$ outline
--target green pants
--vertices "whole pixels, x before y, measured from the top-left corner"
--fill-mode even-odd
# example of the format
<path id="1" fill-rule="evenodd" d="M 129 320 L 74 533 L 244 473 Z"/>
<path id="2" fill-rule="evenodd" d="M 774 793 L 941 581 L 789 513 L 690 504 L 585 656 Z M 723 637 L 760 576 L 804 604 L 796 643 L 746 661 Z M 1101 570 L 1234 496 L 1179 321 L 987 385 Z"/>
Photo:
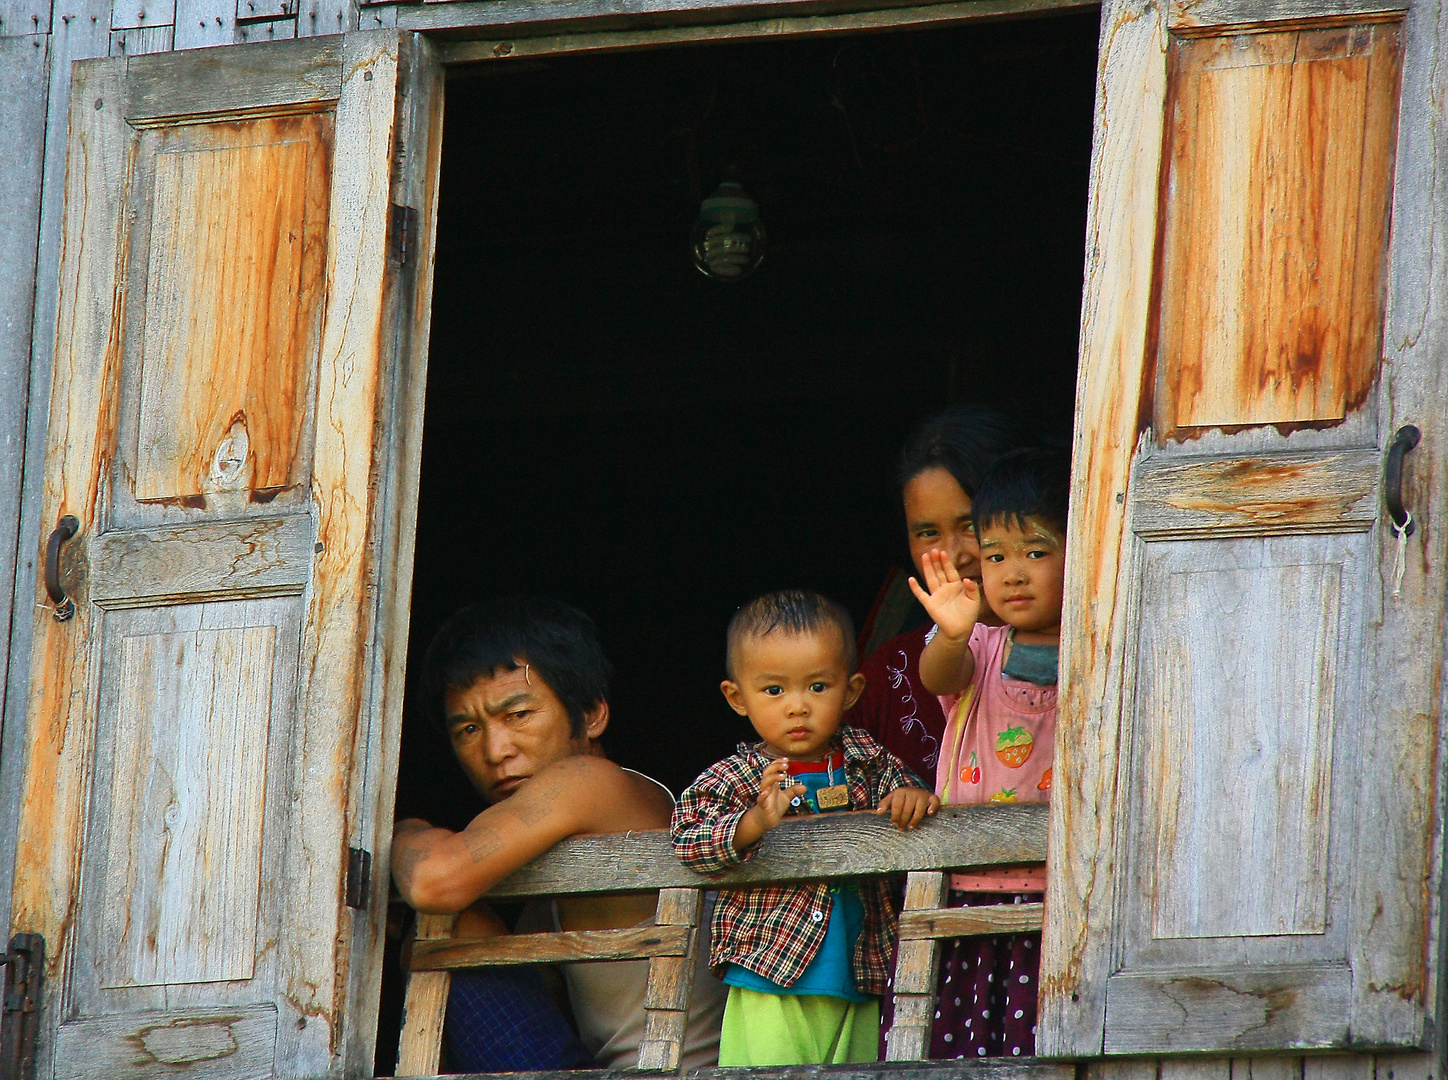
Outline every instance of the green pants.
<path id="1" fill-rule="evenodd" d="M 765 1066 L 873 1062 L 878 1059 L 879 1023 L 879 999 L 857 1003 L 825 995 L 779 995 L 730 986 L 722 1026 L 719 1057 L 719 1066 Z"/>

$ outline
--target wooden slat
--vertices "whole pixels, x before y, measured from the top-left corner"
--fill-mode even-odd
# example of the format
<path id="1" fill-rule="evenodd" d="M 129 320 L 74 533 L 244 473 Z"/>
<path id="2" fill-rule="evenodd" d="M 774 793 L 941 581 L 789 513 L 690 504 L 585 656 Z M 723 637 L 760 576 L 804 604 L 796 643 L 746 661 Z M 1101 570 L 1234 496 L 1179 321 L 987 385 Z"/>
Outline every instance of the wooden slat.
<path id="1" fill-rule="evenodd" d="M 406 989 L 398 1056 L 395 1074 L 398 1078 L 430 1076 L 437 1073 L 441 1051 L 443 1027 L 451 981 L 451 972 L 441 970 L 410 973 Z M 457 916 L 418 914 L 414 947 L 425 942 L 451 938 Z"/>
<path id="2" fill-rule="evenodd" d="M 1040 14 L 1054 14 L 1096 8 L 1100 0 L 959 0 L 940 4 L 897 7 L 842 14 L 793 15 L 762 20 L 751 17 L 757 6 L 739 11 L 746 21 L 647 29 L 610 30 L 448 42 L 440 43 L 448 63 L 483 61 L 497 63 L 531 56 L 623 51 L 676 44 L 833 35 L 871 29 L 907 29 Z M 450 25 L 476 25 L 468 18 L 483 17 L 505 24 L 520 13 L 515 6 L 460 1 L 443 4 L 401 5 L 394 9 L 399 25 L 412 29 L 440 29 Z"/>
<path id="3" fill-rule="evenodd" d="M 565 841 L 497 884 L 489 894 L 495 898 L 680 888 L 725 888 L 843 876 L 882 874 L 941 867 L 962 868 L 1045 861 L 1046 804 L 990 805 L 945 808 L 919 828 L 905 833 L 871 812 L 814 816 L 787 821 L 764 837 L 757 857 L 722 875 L 706 877 L 689 870 L 675 857 L 667 830 L 640 831 L 620 836 L 586 837 Z"/>
<path id="4" fill-rule="evenodd" d="M 115 30 L 111 32 L 109 56 L 134 56 L 168 52 L 174 47 L 174 27 L 170 25 L 162 25 Z"/>
<path id="5" fill-rule="evenodd" d="M 348 845 L 372 851 L 371 893 L 363 910 L 355 915 L 348 968 L 351 982 L 347 999 L 352 1021 L 346 1026 L 347 1060 L 365 1063 L 375 1060 L 375 1042 L 382 981 L 379 977 L 386 938 L 391 845 L 404 700 L 407 650 L 399 646 L 408 636 L 430 329 L 434 243 L 443 122 L 443 71 L 433 43 L 419 35 L 402 35 L 399 130 L 394 141 L 395 165 L 393 201 L 417 209 L 415 258 L 405 271 L 391 275 L 392 339 L 380 413 L 389 418 L 378 467 L 377 516 L 380 532 L 377 579 L 388 586 L 376 590 L 376 623 L 379 639 L 395 644 L 375 650 L 366 709 L 372 720 L 358 730 L 351 790 L 359 793 L 350 807 Z M 424 973 L 417 978 L 449 980 L 447 973 Z"/>
<path id="6" fill-rule="evenodd" d="M 1375 448 L 1303 454 L 1193 457 L 1159 456 L 1141 461 L 1132 480 L 1133 528 L 1138 535 L 1155 539 L 1183 537 L 1209 532 L 1215 536 L 1366 530 L 1376 521 L 1378 486 L 1383 460 Z"/>
<path id="7" fill-rule="evenodd" d="M 894 1013 L 892 1026 L 886 1036 L 886 1057 L 890 1062 L 928 1059 L 935 1008 L 940 942 L 932 938 L 924 940 L 901 940 L 898 945 L 893 985 Z M 947 875 L 939 871 L 911 873 L 907 878 L 903 913 L 937 910 L 946 894 Z"/>
<path id="8" fill-rule="evenodd" d="M 1109 1014 L 1105 1042 L 1106 1053 L 1191 1052 L 1230 1046 L 1238 1050 L 1276 1050 L 1286 1045 L 1347 1046 L 1352 975 L 1347 965 L 1308 965 L 1295 969 L 1275 967 L 1263 971 L 1246 968 L 1196 969 L 1182 972 L 1112 976 L 1108 984 Z"/>
<path id="9" fill-rule="evenodd" d="M 1374 16 L 1397 17 L 1411 5 L 1405 0 L 1171 0 L 1169 8 L 1170 27 L 1175 32 L 1210 31 L 1216 33 L 1228 28 L 1241 29 L 1262 27 L 1311 19 L 1315 21 L 1336 18 L 1358 22 L 1371 20 Z"/>
<path id="10" fill-rule="evenodd" d="M 1043 925 L 1044 903 L 1022 903 L 960 908 L 939 908 L 916 911 L 902 911 L 899 922 L 899 936 L 902 941 L 921 939 L 938 939 L 997 934 L 1009 934 L 1040 931 Z"/>
<path id="11" fill-rule="evenodd" d="M 29 16 L 42 9 L 48 13 L 49 4 L 27 5 L 0 2 L 0 83 L 0 146 L 6 147 L 7 209 L 0 217 L 0 444 L 8 449 L 0 458 L 0 565 L 14 567 L 19 543 L 27 417 L 31 399 L 32 320 L 37 296 L 36 278 L 48 93 L 50 34 L 33 32 L 41 25 Z M 10 878 L 17 821 L 20 780 L 14 768 L 21 761 L 24 732 L 23 696 L 13 696 L 0 727 L 0 883 L 0 925 L 8 925 Z M 15 574 L 0 575 L 0 671 L 7 670 L 9 662 Z M 36 424 L 44 421 L 43 395 L 32 409 Z M 27 605 L 31 599 L 23 568 L 19 593 Z M 31 621 L 24 616 L 14 621 L 17 633 Z M 40 330 L 40 337 L 54 339 L 49 327 Z M 63 107 L 57 121 L 62 132 L 65 120 Z"/>
<path id="12" fill-rule="evenodd" d="M 997 1057 L 979 1060 L 887 1062 L 847 1065 L 827 1065 L 739 1068 L 704 1068 L 691 1071 L 687 1076 L 692 1080 L 948 1080 L 1076 1080 L 1076 1065 L 1071 1062 L 1053 1062 L 1031 1059 Z M 521 1074 L 516 1074 L 509 1080 L 521 1080 Z"/>
<path id="13" fill-rule="evenodd" d="M 1051 1056 L 1092 1057 L 1100 1053 L 1113 939 L 1111 932 L 1117 858 L 1117 755 L 1131 582 L 1131 536 L 1125 503 L 1133 459 L 1142 440 L 1140 407 L 1147 371 L 1145 350 L 1151 314 L 1162 156 L 1160 142 L 1167 87 L 1165 18 L 1160 8 L 1128 0 L 1103 3 L 1085 248 L 1086 254 L 1073 455 L 1074 462 L 1061 642 L 1055 776 L 1050 805 L 1052 865 L 1045 899 L 1053 915 L 1043 934 L 1037 1032 L 1037 1051 Z"/>
<path id="14" fill-rule="evenodd" d="M 688 1021 L 688 1007 L 694 981 L 699 940 L 698 928 L 703 910 L 703 891 L 690 889 L 666 889 L 660 891 L 655 920 L 657 929 L 683 929 L 688 935 L 687 947 L 681 956 L 657 956 L 650 961 L 645 1003 L 646 1015 L 645 1032 L 639 1049 L 639 1067 L 677 1071 L 682 1059 Z"/>
<path id="15" fill-rule="evenodd" d="M 309 578 L 313 541 L 311 517 L 301 515 L 278 519 L 262 519 L 245 523 L 214 523 L 100 534 L 91 541 L 92 569 L 91 598 L 105 607 L 116 608 L 155 604 L 169 598 L 206 599 L 240 598 L 301 593 Z"/>
<path id="16" fill-rule="evenodd" d="M 691 935 L 687 927 L 644 927 L 512 935 L 476 939 L 452 938 L 447 940 L 415 942 L 411 965 L 414 971 L 455 970 L 478 966 L 595 961 L 635 960 L 658 956 L 683 956 L 687 951 Z"/>
<path id="17" fill-rule="evenodd" d="M 236 1077 L 258 1077 L 271 1075 L 278 1030 L 277 1007 L 269 1004 L 187 1012 L 127 1013 L 62 1023 L 56 1037 L 55 1080 L 111 1080 L 119 1076 L 141 1080 L 172 1080 L 182 1069 L 189 1080 L 229 1080 Z"/>
<path id="18" fill-rule="evenodd" d="M 126 117 L 133 123 L 199 116 L 213 116 L 237 109 L 252 112 L 264 109 L 334 101 L 340 96 L 342 80 L 342 45 L 340 36 L 274 43 L 222 53 L 188 50 L 157 57 L 127 80 Z M 178 8 L 178 39 L 187 22 Z"/>

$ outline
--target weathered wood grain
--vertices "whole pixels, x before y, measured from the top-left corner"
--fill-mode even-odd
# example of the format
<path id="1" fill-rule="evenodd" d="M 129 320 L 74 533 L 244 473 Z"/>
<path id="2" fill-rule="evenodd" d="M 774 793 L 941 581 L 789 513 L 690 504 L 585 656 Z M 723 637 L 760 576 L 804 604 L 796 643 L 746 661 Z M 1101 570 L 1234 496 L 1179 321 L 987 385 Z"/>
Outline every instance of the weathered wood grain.
<path id="1" fill-rule="evenodd" d="M 1334 751 L 1351 708 L 1347 687 L 1361 609 L 1353 585 L 1366 558 L 1364 536 L 1329 537 L 1283 537 L 1155 544 L 1148 558 L 1136 687 L 1134 778 L 1157 788 L 1144 803 L 1139 829 L 1128 834 L 1133 858 L 1155 861 L 1151 871 L 1150 934 L 1156 939 L 1323 934 L 1328 924 L 1328 841 L 1333 799 Z M 1339 754 L 1344 769 L 1351 770 L 1352 757 Z"/>
<path id="2" fill-rule="evenodd" d="M 1209 534 L 1219 536 L 1366 530 L 1377 520 L 1382 458 L 1375 448 L 1306 454 L 1279 454 L 1259 456 L 1153 457 L 1138 463 L 1132 481 L 1134 531 L 1140 536 L 1156 539 Z"/>
<path id="3" fill-rule="evenodd" d="M 157 58 L 132 74 L 127 83 L 126 114 L 135 123 L 221 115 L 230 112 L 256 112 L 283 107 L 334 101 L 340 95 L 343 76 L 341 38 L 274 43 L 261 48 L 214 53 L 180 53 L 195 46 L 183 43 L 183 35 L 194 22 L 183 10 L 188 0 L 178 0 L 176 53 Z"/>
<path id="4" fill-rule="evenodd" d="M 1179 429 L 1342 419 L 1360 405 L 1377 377 L 1385 253 L 1401 48 L 1400 26 L 1389 23 L 1173 40 L 1173 110 L 1168 118 L 1169 164 L 1165 201 L 1156 423 L 1159 438 L 1175 437 Z"/>
<path id="5" fill-rule="evenodd" d="M 313 540 L 311 518 L 298 515 L 279 519 L 256 519 L 239 523 L 207 523 L 159 529 L 106 532 L 90 540 L 90 599 L 108 608 L 122 608 L 182 599 L 213 599 L 301 593 L 310 576 Z"/>
<path id="6" fill-rule="evenodd" d="M 899 920 L 899 936 L 902 941 L 921 939 L 940 939 L 982 935 L 1039 931 L 1043 925 L 1044 904 L 1039 903 L 1025 903 L 966 908 L 940 908 L 917 911 L 902 911 Z"/>
<path id="7" fill-rule="evenodd" d="M 787 821 L 762 840 L 757 857 L 724 874 L 708 877 L 690 871 L 675 857 L 667 830 L 635 832 L 620 836 L 586 837 L 565 841 L 494 886 L 489 895 L 498 898 L 671 888 L 725 888 L 759 883 L 900 872 L 939 867 L 957 868 L 1045 861 L 1046 806 L 1040 804 L 946 807 L 915 831 L 903 832 L 872 813 L 824 815 Z"/>
<path id="8" fill-rule="evenodd" d="M 275 627 L 259 626 L 132 635 L 122 642 L 118 713 L 105 849 L 107 922 L 118 934 L 102 949 L 106 986 L 182 984 L 250 979 L 255 966 L 262 864 L 262 825 L 266 796 L 265 771 L 272 719 L 270 694 L 276 654 Z"/>
<path id="9" fill-rule="evenodd" d="M 1301 1059 L 1300 1067 L 1302 1080 L 1374 1080 L 1374 1059 L 1365 1053 L 1339 1056 L 1311 1056 Z"/>
<path id="10" fill-rule="evenodd" d="M 1231 1059 L 1231 1080 L 1303 1080 L 1304 1058 L 1283 1056 L 1285 1057 L 1256 1057 Z"/>
<path id="11" fill-rule="evenodd" d="M 176 50 L 192 50 L 233 44 L 235 40 L 235 0 L 176 0 L 176 25 L 175 46 Z"/>
<path id="12" fill-rule="evenodd" d="M 232 1009 L 119 1015 L 67 1022 L 58 1029 L 55 1080 L 112 1080 L 121 1075 L 138 1080 L 172 1080 L 182 1072 L 190 1080 L 266 1080 L 271 1076 L 278 1025 L 278 1010 L 273 1005 L 255 1005 Z"/>
<path id="13" fill-rule="evenodd" d="M 111 7 L 110 29 L 118 30 L 174 26 L 176 11 L 176 0 L 113 0 Z"/>
<path id="14" fill-rule="evenodd" d="M 810 1065 L 806 1066 L 737 1068 L 713 1068 L 693 1070 L 686 1075 L 693 1080 L 829 1080 L 941 1080 L 952 1077 L 961 1080 L 1074 1080 L 1076 1073 L 1075 1064 L 1067 1062 L 1049 1062 L 1033 1059 L 995 1058 L 980 1060 L 889 1062 L 849 1065 Z"/>
<path id="15" fill-rule="evenodd" d="M 1392 731 L 1392 738 L 1365 738 L 1361 768 L 1365 824 L 1355 840 L 1350 961 L 1354 970 L 1352 1028 L 1355 1039 L 1427 1048 L 1432 1045 L 1423 1017 L 1432 1017 L 1439 1057 L 1430 1070 L 1441 1078 L 1445 1023 L 1443 973 L 1443 869 L 1445 802 L 1444 764 L 1448 757 L 1443 716 L 1448 715 L 1448 681 L 1440 677 L 1444 663 L 1443 614 L 1448 608 L 1448 495 L 1448 367 L 1441 361 L 1448 347 L 1439 282 L 1448 269 L 1443 246 L 1429 237 L 1448 227 L 1448 180 L 1442 169 L 1445 133 L 1442 119 L 1448 13 L 1434 6 L 1413 5 L 1404 22 L 1405 46 L 1396 164 L 1382 375 L 1378 395 L 1380 446 L 1404 423 L 1418 423 L 1424 438 L 1407 463 L 1403 497 L 1417 519 L 1440 524 L 1409 537 L 1401 591 L 1394 595 L 1394 543 L 1389 528 L 1376 531 L 1378 569 L 1371 582 L 1382 624 L 1365 644 L 1363 713 L 1370 736 Z"/>
<path id="16" fill-rule="evenodd" d="M 1224 28 L 1254 28 L 1301 21 L 1331 19 L 1358 22 L 1377 16 L 1391 17 L 1407 10 L 1411 5 L 1405 0 L 1171 0 L 1169 15 L 1171 29 L 1175 32 L 1209 31 L 1218 32 Z"/>
<path id="17" fill-rule="evenodd" d="M 231 125 L 189 125 L 162 134 L 153 169 L 149 244 L 141 362 L 139 422 L 130 479 L 139 501 L 183 500 L 193 496 L 238 491 L 272 491 L 308 482 L 301 448 L 321 306 L 332 143 L 331 115 L 317 114 L 264 118 Z"/>
<path id="18" fill-rule="evenodd" d="M 639 1067 L 678 1071 L 682 1058 L 688 1023 L 688 1007 L 698 960 L 699 937 L 698 928 L 702 917 L 704 893 L 700 889 L 662 889 L 659 894 L 654 923 L 658 929 L 683 929 L 689 937 L 684 952 L 678 956 L 659 956 L 651 959 L 645 997 L 646 1018 L 644 1035 L 639 1048 Z"/>
<path id="19" fill-rule="evenodd" d="M 0 566 L 14 568 L 18 553 L 28 409 L 33 409 L 36 424 L 43 424 L 45 409 L 30 402 L 30 372 L 45 139 L 49 82 L 50 34 L 34 32 L 40 23 L 30 19 L 33 11 L 48 11 L 47 5 L 0 5 L 0 63 L 0 145 L 9 148 L 7 210 L 0 218 L 0 447 L 0 509 Z M 7 926 L 14 841 L 19 814 L 20 770 L 25 729 L 23 696 L 7 693 L 0 703 L 0 793 L 0 926 Z M 11 625 L 31 623 L 28 612 L 13 620 L 15 595 L 29 603 L 31 579 L 25 573 L 17 591 L 17 578 L 8 570 L 0 576 L 0 672 L 9 669 Z M 17 665 L 23 671 L 24 659 L 17 656 Z"/>
<path id="20" fill-rule="evenodd" d="M 1108 1010 L 1116 1020 L 1107 1025 L 1106 1053 L 1176 1052 L 1209 1050 L 1228 1045 L 1241 1050 L 1276 1050 L 1292 1046 L 1347 1047 L 1352 974 L 1346 965 L 1314 965 L 1295 970 L 1278 967 L 1264 972 L 1242 967 L 1226 970 L 1196 969 L 1188 972 L 1114 976 L 1110 981 Z"/>
<path id="21" fill-rule="evenodd" d="M 438 941 L 417 941 L 413 946 L 412 969 L 416 971 L 455 970 L 478 966 L 595 961 L 631 960 L 660 956 L 682 956 L 687 952 L 691 934 L 685 927 L 630 927 L 630 928 L 510 935 L 474 939 L 454 938 Z"/>
<path id="22" fill-rule="evenodd" d="M 107 450 L 109 405 L 104 392 L 115 376 L 116 355 L 110 346 L 122 249 L 120 229 L 128 131 L 121 113 L 124 61 L 89 61 L 76 65 L 64 229 L 67 242 L 61 268 L 59 311 L 47 439 L 43 519 L 54 521 L 67 512 L 78 516 L 83 533 L 95 528 L 100 462 Z M 34 624 L 29 709 L 31 724 L 27 741 L 12 904 L 12 924 L 46 936 L 48 973 L 53 979 L 62 969 L 72 927 L 71 908 L 91 746 L 87 712 L 87 644 L 93 620 L 91 607 L 83 592 L 76 597 L 77 615 L 69 623 L 57 623 L 43 605 L 48 601 L 38 580 L 29 582 Z"/>
<path id="23" fill-rule="evenodd" d="M 395 1075 L 400 1078 L 430 1076 L 438 1071 L 447 1001 L 452 975 L 447 971 L 414 972 L 408 977 Z M 456 916 L 419 914 L 417 918 L 414 947 L 423 942 L 447 939 L 452 937 Z"/>
<path id="24" fill-rule="evenodd" d="M 1050 846 L 1054 855 L 1045 903 L 1052 913 L 1043 934 L 1037 1048 L 1045 1056 L 1095 1056 L 1101 1051 L 1111 947 L 1116 860 L 1118 747 L 1133 551 L 1125 504 L 1132 462 L 1141 439 L 1139 406 L 1147 381 L 1145 347 L 1151 313 L 1161 151 L 1159 138 L 1165 109 L 1167 37 L 1163 10 L 1155 0 L 1110 0 L 1103 4 L 1086 240 L 1086 263 L 1073 453 L 1074 460 L 1061 649 L 1055 780 L 1050 806 Z"/>
<path id="25" fill-rule="evenodd" d="M 374 1060 L 389 882 L 391 837 L 405 686 L 406 642 L 410 624 L 410 602 L 425 399 L 444 97 L 443 69 L 435 45 L 421 35 L 400 35 L 402 71 L 392 199 L 418 210 L 414 257 L 405 268 L 392 263 L 385 321 L 390 328 L 381 415 L 387 417 L 379 457 L 376 511 L 378 580 L 386 585 L 376 591 L 377 648 L 373 651 L 367 698 L 368 725 L 357 732 L 365 747 L 355 748 L 349 844 L 373 852 L 372 891 L 367 907 L 353 917 L 346 1056 L 364 1072 Z"/>
<path id="26" fill-rule="evenodd" d="M 890 1061 L 922 1060 L 929 1057 L 932 1025 L 935 1012 L 940 943 L 936 938 L 923 940 L 902 939 L 898 945 L 892 989 L 894 993 L 894 1015 L 891 1028 L 886 1034 L 886 1058 Z M 938 910 L 946 892 L 946 874 L 939 872 L 908 874 L 902 914 Z"/>
<path id="27" fill-rule="evenodd" d="M 878 8 L 862 12 L 785 15 L 763 19 L 753 17 L 759 6 L 740 7 L 741 21 L 647 29 L 605 30 L 561 34 L 528 32 L 526 36 L 441 42 L 442 54 L 449 64 L 479 61 L 502 62 L 531 56 L 623 51 L 672 44 L 820 36 L 880 29 L 904 29 L 1082 10 L 1098 6 L 1100 0 L 962 0 L 937 4 Z M 439 30 L 448 26 L 477 25 L 468 19 L 482 17 L 487 25 L 521 30 L 525 27 L 511 25 L 520 11 L 515 6 L 465 0 L 450 0 L 446 4 L 400 5 L 392 9 L 400 25 L 409 29 Z M 596 5 L 604 18 L 613 11 L 611 4 Z"/>
<path id="28" fill-rule="evenodd" d="M 166 52 L 172 50 L 174 39 L 174 27 L 167 25 L 125 29 L 111 32 L 109 56 L 132 56 Z"/>
<path id="29" fill-rule="evenodd" d="M 0 4 L 0 36 L 16 38 L 33 35 L 47 35 L 51 26 L 51 0 L 3 0 Z M 45 112 L 43 97 L 38 103 L 39 120 L 43 125 Z"/>

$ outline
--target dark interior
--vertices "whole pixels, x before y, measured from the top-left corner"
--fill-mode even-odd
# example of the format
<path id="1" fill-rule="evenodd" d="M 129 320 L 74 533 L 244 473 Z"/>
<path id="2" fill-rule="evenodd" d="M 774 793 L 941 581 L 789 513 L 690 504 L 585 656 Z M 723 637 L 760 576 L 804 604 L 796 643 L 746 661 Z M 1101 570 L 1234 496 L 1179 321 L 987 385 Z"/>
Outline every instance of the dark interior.
<path id="1" fill-rule="evenodd" d="M 498 593 L 527 590 L 567 599 L 592 614 L 616 669 L 607 750 L 678 790 L 749 733 L 719 695 L 724 628 L 734 608 L 757 592 L 790 585 L 821 589 L 865 621 L 891 568 L 909 566 L 894 465 L 907 430 L 951 400 L 979 400 L 1025 415 L 1057 439 L 1068 437 L 1074 393 L 1098 22 L 1094 13 L 934 29 L 491 63 L 452 71 L 448 87 L 410 653 L 412 673 L 437 627 L 457 606 Z M 759 206 L 769 248 L 760 270 L 742 282 L 714 282 L 694 268 L 688 237 L 703 200 L 731 168 Z M 413 693 L 406 712 L 398 813 L 461 828 L 480 806 Z"/>

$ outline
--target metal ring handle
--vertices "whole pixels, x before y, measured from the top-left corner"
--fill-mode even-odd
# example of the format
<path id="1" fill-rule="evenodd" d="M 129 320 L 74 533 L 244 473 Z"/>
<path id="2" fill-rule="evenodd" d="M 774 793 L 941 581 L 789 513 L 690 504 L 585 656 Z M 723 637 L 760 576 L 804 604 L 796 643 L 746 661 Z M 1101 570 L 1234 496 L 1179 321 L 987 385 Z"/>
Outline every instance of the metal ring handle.
<path id="1" fill-rule="evenodd" d="M 1384 480 L 1384 499 L 1391 520 L 1396 530 L 1404 536 L 1411 536 L 1417 527 L 1411 515 L 1404 506 L 1402 498 L 1402 483 L 1404 459 L 1407 453 L 1418 445 L 1421 437 L 1421 431 L 1414 425 L 1405 425 L 1397 431 L 1389 447 Z"/>
<path id="2" fill-rule="evenodd" d="M 59 581 L 61 548 L 79 531 L 80 522 L 74 515 L 64 515 L 48 538 L 45 558 L 44 579 L 46 590 L 55 607 L 54 617 L 58 621 L 66 621 L 74 616 L 76 609 L 73 601 L 64 591 Z"/>

